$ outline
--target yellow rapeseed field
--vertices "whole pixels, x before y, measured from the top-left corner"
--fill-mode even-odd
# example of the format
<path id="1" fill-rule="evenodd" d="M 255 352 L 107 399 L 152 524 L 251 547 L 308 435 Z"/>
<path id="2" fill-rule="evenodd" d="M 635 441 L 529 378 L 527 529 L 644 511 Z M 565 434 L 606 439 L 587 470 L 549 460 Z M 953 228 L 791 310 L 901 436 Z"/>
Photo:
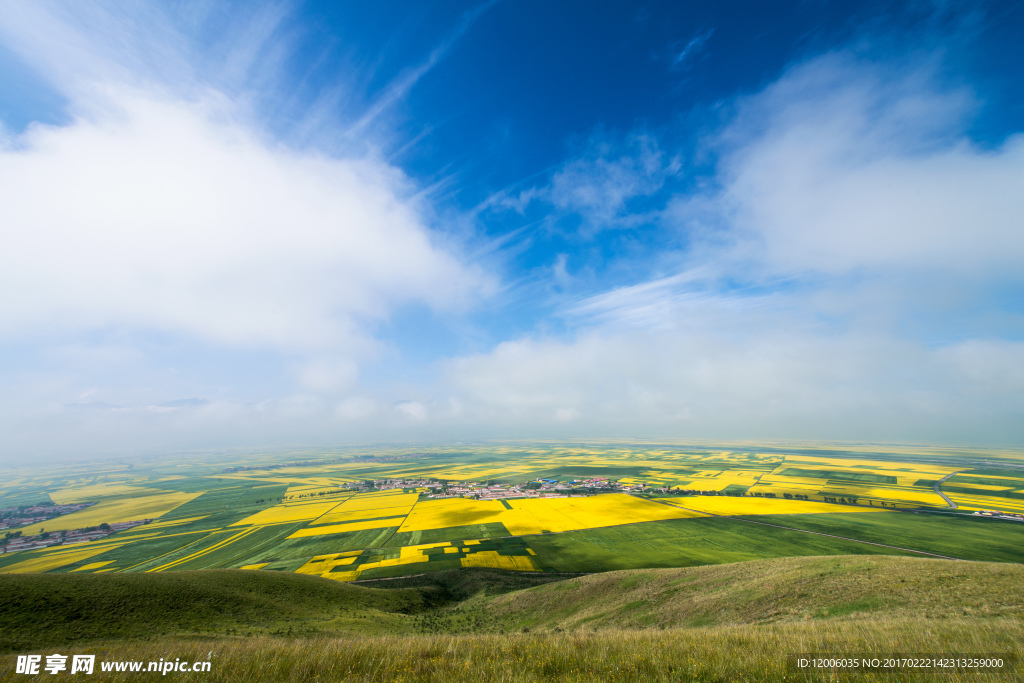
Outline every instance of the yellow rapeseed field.
<path id="1" fill-rule="evenodd" d="M 461 498 L 447 498 L 424 501 L 415 506 L 398 532 L 425 530 L 494 522 L 499 522 L 501 513 L 507 511 L 499 500 L 479 501 Z"/>
<path id="2" fill-rule="evenodd" d="M 524 475 L 532 471 L 543 469 L 544 467 L 536 463 L 527 466 L 511 464 L 500 468 L 479 466 L 447 467 L 437 467 L 424 470 L 423 474 L 436 479 L 452 481 L 478 481 L 483 482 L 490 478 L 505 477 L 516 475 Z"/>
<path id="3" fill-rule="evenodd" d="M 1018 499 L 1012 499 L 994 496 L 973 495 L 947 492 L 947 496 L 957 504 L 959 508 L 966 511 L 987 510 L 992 510 L 1017 513 L 1024 513 L 1024 500 Z"/>
<path id="4" fill-rule="evenodd" d="M 962 468 L 928 464 L 907 463 L 895 460 L 881 460 L 842 458 L 841 459 L 817 456 L 801 455 L 787 455 L 782 466 L 789 466 L 814 465 L 816 469 L 843 470 L 862 472 L 897 470 L 891 473 L 897 474 L 901 471 L 906 470 L 921 474 L 942 472 L 942 476 L 958 471 Z"/>
<path id="5" fill-rule="evenodd" d="M 749 487 L 755 485 L 762 472 L 745 470 L 701 470 L 698 475 L 683 477 L 689 481 L 673 487 L 674 488 L 707 491 L 721 491 L 732 485 Z"/>
<path id="6" fill-rule="evenodd" d="M 404 520 L 405 516 L 399 516 L 391 519 L 368 520 L 356 522 L 315 526 L 303 528 L 293 533 L 288 538 L 298 538 L 372 529 L 380 529 L 400 526 Z"/>
<path id="7" fill-rule="evenodd" d="M 542 499 L 520 499 L 508 501 L 513 508 L 502 522 L 513 535 L 526 535 L 540 533 L 544 531 L 557 532 L 611 526 L 630 523 L 697 517 L 702 515 L 681 510 L 645 499 L 623 494 L 602 494 L 597 496 Z"/>
<path id="8" fill-rule="evenodd" d="M 157 493 L 164 493 L 168 491 L 150 488 L 140 487 L 123 484 L 102 483 L 84 486 L 64 488 L 51 493 L 50 498 L 56 503 L 61 505 L 82 502 L 96 501 L 107 498 L 120 498 L 143 497 Z"/>
<path id="9" fill-rule="evenodd" d="M 406 516 L 418 499 L 418 493 L 404 494 L 399 490 L 382 493 L 360 494 L 352 497 L 332 508 L 311 522 L 311 527 L 330 524 L 336 525 L 381 518 Z M 311 535 L 336 532 L 320 531 L 304 535 Z M 385 523 L 378 526 L 385 527 L 391 524 Z M 361 528 L 377 528 L 372 525 Z"/>
<path id="10" fill-rule="evenodd" d="M 339 579 L 338 572 L 331 576 L 328 576 L 335 567 L 352 564 L 361 553 L 363 551 L 351 551 L 347 552 L 314 556 L 303 565 L 294 571 L 296 573 L 305 574 L 320 575 L 341 580 L 353 580 L 347 578 Z M 357 572 L 344 572 L 346 574 L 350 573 L 357 574 Z"/>
<path id="11" fill-rule="evenodd" d="M 239 473 L 219 474 L 217 478 L 259 482 L 268 486 L 286 484 L 290 486 L 285 495 L 324 490 L 339 490 L 340 484 L 353 480 L 342 476 L 326 478 L 302 477 L 291 477 L 282 475 L 276 470 L 272 472 L 260 473 Z"/>
<path id="12" fill-rule="evenodd" d="M 259 530 L 259 527 L 250 527 L 233 534 L 209 546 L 203 548 L 186 556 L 148 570 L 146 572 L 154 572 L 165 571 L 179 566 L 194 559 L 200 558 L 241 539 Z"/>
<path id="13" fill-rule="evenodd" d="M 466 567 L 481 567 L 514 570 L 519 571 L 541 571 L 530 557 L 502 555 L 493 551 L 482 551 L 469 554 L 461 559 L 461 566 Z"/>
<path id="14" fill-rule="evenodd" d="M 110 564 L 114 563 L 114 560 L 110 560 L 106 561 L 103 561 L 92 563 L 87 564 L 70 571 L 75 572 L 81 572 L 83 571 L 92 572 Z"/>
<path id="15" fill-rule="evenodd" d="M 202 494 L 204 492 L 157 492 L 149 488 L 148 495 L 137 497 L 107 499 L 85 509 L 23 528 L 22 533 L 26 536 L 38 534 L 44 529 L 49 532 L 97 526 L 103 523 L 109 524 L 146 519 L 155 519 L 165 514 Z"/>
<path id="16" fill-rule="evenodd" d="M 314 499 L 309 501 L 295 502 L 287 502 L 262 510 L 231 525 L 236 526 L 277 524 L 314 520 L 338 505 L 336 500 L 325 501 Z"/>
<path id="17" fill-rule="evenodd" d="M 942 508 L 948 507 L 945 502 L 932 488 L 920 488 L 879 485 L 847 485 L 843 486 L 827 486 L 820 491 L 825 495 L 853 496 L 858 498 L 859 502 L 866 504 L 870 501 L 886 501 L 909 507 L 927 505 Z"/>
<path id="18" fill-rule="evenodd" d="M 812 501 L 791 500 L 774 498 L 718 496 L 688 496 L 666 499 L 667 502 L 690 509 L 717 515 L 763 515 L 871 512 L 879 508 L 835 504 Z"/>
<path id="19" fill-rule="evenodd" d="M 477 551 L 474 547 L 480 541 L 464 543 L 464 547 L 455 547 L 449 542 L 441 542 L 401 547 L 397 556 L 356 564 L 356 561 L 363 551 L 353 551 L 341 553 L 315 556 L 298 569 L 295 573 L 313 574 L 334 580 L 347 582 L 357 580 L 362 572 L 375 568 L 422 564 L 430 562 L 426 550 L 443 548 L 446 555 L 459 559 L 462 566 L 498 568 L 520 571 L 541 571 L 531 557 L 506 555 L 494 550 Z M 339 571 L 338 567 L 352 567 L 347 571 L 343 570 Z"/>
<path id="20" fill-rule="evenodd" d="M 822 470 L 837 472 L 880 474 L 896 477 L 898 486 L 911 488 L 918 479 L 939 479 L 962 468 L 944 466 L 929 464 L 916 464 L 894 461 L 858 459 L 833 459 L 821 457 L 788 455 L 772 474 L 776 474 L 789 468 Z"/>
<path id="21" fill-rule="evenodd" d="M 352 511 L 371 510 L 381 508 L 404 507 L 409 510 L 418 500 L 418 493 L 398 493 L 396 494 L 357 495 L 338 505 L 334 512 L 338 513 Z"/>
<path id="22" fill-rule="evenodd" d="M 404 516 L 409 512 L 412 506 L 403 506 L 399 507 L 393 507 L 369 509 L 348 510 L 336 507 L 310 523 L 316 525 L 345 523 L 365 520 L 373 518 Z"/>
<path id="23" fill-rule="evenodd" d="M 802 494 L 820 497 L 855 497 L 863 504 L 880 504 L 884 502 L 899 507 L 915 507 L 924 505 L 941 508 L 947 507 L 945 501 L 929 486 L 914 486 L 921 479 L 936 480 L 956 469 L 933 466 L 924 467 L 910 474 L 892 470 L 900 463 L 880 463 L 876 461 L 843 460 L 839 466 L 825 459 L 812 459 L 816 462 L 791 462 L 788 457 L 786 462 L 779 466 L 774 473 L 764 475 L 756 485 L 750 489 L 749 493 Z M 797 469 L 814 467 L 833 472 L 842 472 L 896 476 L 898 484 L 886 484 L 871 482 L 844 481 L 806 476 L 791 476 L 778 473 L 787 470 L 792 471 L 794 465 L 798 465 Z M 863 463 L 859 468 L 849 463 Z"/>
<path id="24" fill-rule="evenodd" d="M 558 498 L 512 499 L 505 501 L 512 509 L 508 509 L 499 501 L 482 501 L 454 498 L 425 501 L 417 504 L 398 532 L 425 530 L 488 523 L 502 523 L 512 535 L 527 535 L 547 531 L 554 532 L 611 526 L 629 523 L 693 517 L 699 515 L 626 494 L 603 494 L 598 496 Z"/>
<path id="25" fill-rule="evenodd" d="M 376 567 L 391 566 L 403 564 L 413 564 L 428 561 L 428 557 L 421 554 L 408 554 L 402 557 L 361 564 L 352 571 L 335 571 L 336 568 L 353 564 L 362 551 L 349 551 L 351 552 L 317 556 L 312 558 L 295 572 L 297 573 L 312 574 L 339 581 L 355 581 L 363 570 Z"/>
<path id="26" fill-rule="evenodd" d="M 970 489 L 979 491 L 980 494 L 985 491 L 1009 491 L 1014 489 L 1021 484 L 1016 481 L 1007 479 L 1007 485 L 999 486 L 974 483 L 969 481 L 957 480 L 951 483 L 957 487 Z"/>
<path id="27" fill-rule="evenodd" d="M 95 546 L 88 543 L 88 547 L 72 546 L 72 550 L 60 546 L 45 549 L 29 559 L 1 568 L 0 573 L 7 573 L 12 574 L 45 572 L 72 564 L 100 554 L 125 544 L 105 544 Z"/>
<path id="28" fill-rule="evenodd" d="M 968 482 L 977 478 L 1005 482 L 1009 485 L 1016 487 L 1024 486 L 1024 473 L 1020 476 L 1012 477 L 1008 476 L 985 474 L 983 475 L 973 474 L 969 472 L 962 472 L 951 478 L 950 482 Z"/>
<path id="29" fill-rule="evenodd" d="M 137 534 L 148 534 L 153 531 L 159 529 L 165 529 L 170 527 L 179 526 L 203 519 L 209 515 L 201 515 L 199 516 L 173 519 L 162 521 L 152 522 L 149 524 L 137 527 L 121 532 L 120 535 Z"/>
<path id="30" fill-rule="evenodd" d="M 311 497 L 321 493 L 334 495 L 336 497 L 340 495 L 347 495 L 347 492 L 343 493 L 337 493 L 341 487 L 338 484 L 332 483 L 327 485 L 315 484 L 295 484 L 291 485 L 287 488 L 284 496 L 286 500 L 292 500 L 300 496 Z"/>

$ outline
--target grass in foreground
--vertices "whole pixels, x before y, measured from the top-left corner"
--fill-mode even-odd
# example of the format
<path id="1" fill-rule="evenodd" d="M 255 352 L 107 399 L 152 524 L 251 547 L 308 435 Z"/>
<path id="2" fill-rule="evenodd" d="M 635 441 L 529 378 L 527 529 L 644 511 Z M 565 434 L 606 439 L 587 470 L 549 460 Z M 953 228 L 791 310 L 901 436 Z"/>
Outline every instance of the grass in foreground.
<path id="1" fill-rule="evenodd" d="M 390 682 L 439 681 L 453 683 L 561 681 L 643 682 L 694 681 L 702 683 L 789 681 L 880 681 L 896 683 L 995 680 L 1024 680 L 1020 663 L 1013 671 L 998 675 L 930 673 L 879 674 L 869 677 L 857 673 L 797 675 L 787 669 L 788 654 L 811 652 L 823 654 L 869 653 L 880 654 L 942 652 L 1015 654 L 1019 662 L 1024 653 L 1024 628 L 1019 620 L 996 620 L 980 623 L 976 620 L 877 619 L 808 624 L 804 623 L 647 631 L 620 631 L 472 636 L 420 636 L 298 640 L 262 637 L 249 639 L 175 640 L 63 650 L 61 654 L 94 653 L 99 661 L 172 659 L 212 662 L 211 673 L 170 675 L 211 682 L 318 681 Z M 138 673 L 104 674 L 103 681 L 139 681 Z M 0 673 L 0 681 L 20 680 L 11 666 Z"/>

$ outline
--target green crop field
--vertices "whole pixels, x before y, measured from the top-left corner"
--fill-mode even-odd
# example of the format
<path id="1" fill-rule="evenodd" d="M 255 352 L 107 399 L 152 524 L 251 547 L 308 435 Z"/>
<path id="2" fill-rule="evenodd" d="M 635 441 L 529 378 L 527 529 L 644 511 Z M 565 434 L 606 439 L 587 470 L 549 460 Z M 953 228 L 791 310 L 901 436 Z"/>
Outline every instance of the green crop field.
<path id="1" fill-rule="evenodd" d="M 913 555 L 865 544 L 779 529 L 761 527 L 726 518 L 706 518 L 693 520 L 653 522 L 602 529 L 584 530 L 562 534 L 529 537 L 528 541 L 543 565 L 553 571 L 566 572 L 604 571 L 650 567 L 678 567 L 727 563 L 775 557 L 863 554 L 869 555 L 880 554 Z"/>

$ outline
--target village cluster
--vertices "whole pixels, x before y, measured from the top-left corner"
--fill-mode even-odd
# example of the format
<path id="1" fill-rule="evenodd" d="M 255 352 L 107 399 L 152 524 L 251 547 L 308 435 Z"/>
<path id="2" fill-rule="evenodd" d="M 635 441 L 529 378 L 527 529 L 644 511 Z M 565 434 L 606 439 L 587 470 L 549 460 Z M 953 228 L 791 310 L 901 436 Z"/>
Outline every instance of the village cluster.
<path id="1" fill-rule="evenodd" d="M 59 505 L 48 502 L 43 502 L 33 505 L 24 505 L 0 509 L 0 529 L 13 529 L 45 521 L 58 516 L 78 511 L 94 504 L 89 502 Z"/>
<path id="2" fill-rule="evenodd" d="M 581 494 L 631 490 L 635 487 L 623 487 L 616 482 L 602 478 L 564 482 L 554 479 L 539 479 L 519 484 L 510 484 L 469 481 L 454 482 L 434 480 L 383 479 L 374 481 L 373 486 L 378 489 L 407 488 L 415 488 L 427 492 L 429 498 L 471 497 L 481 500 L 511 498 L 527 498 L 561 496 L 577 493 Z"/>
<path id="3" fill-rule="evenodd" d="M 20 531 L 7 532 L 0 542 L 0 554 L 60 545 L 65 546 L 82 543 L 103 538 L 113 533 L 150 523 L 150 519 L 132 521 L 118 522 L 111 524 L 103 523 L 98 526 L 50 533 L 46 532 L 31 536 L 22 536 Z M 61 507 L 86 507 L 82 506 L 58 506 Z"/>

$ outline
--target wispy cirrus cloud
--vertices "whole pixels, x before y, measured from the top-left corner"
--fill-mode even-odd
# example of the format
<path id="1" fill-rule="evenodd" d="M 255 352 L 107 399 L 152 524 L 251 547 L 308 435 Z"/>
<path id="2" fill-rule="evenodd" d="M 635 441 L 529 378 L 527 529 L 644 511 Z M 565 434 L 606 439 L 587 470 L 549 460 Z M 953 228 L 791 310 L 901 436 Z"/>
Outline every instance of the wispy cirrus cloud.
<path id="1" fill-rule="evenodd" d="M 674 42 L 669 47 L 669 69 L 679 71 L 689 68 L 694 59 L 704 50 L 707 43 L 714 33 L 714 29 L 712 28 L 701 32 L 688 39 Z"/>
<path id="2" fill-rule="evenodd" d="M 603 132 L 597 132 L 588 139 L 580 153 L 547 172 L 543 183 L 519 191 L 507 190 L 490 198 L 482 208 L 490 210 L 511 210 L 523 213 L 530 211 L 541 213 L 544 223 L 589 237 L 608 228 L 630 228 L 652 217 L 636 212 L 633 202 L 645 200 L 659 192 L 668 180 L 680 170 L 680 162 L 677 156 L 665 153 L 654 135 L 636 131 L 622 139 Z"/>
<path id="3" fill-rule="evenodd" d="M 476 21 L 500 0 L 486 0 L 475 7 L 463 12 L 461 19 L 447 37 L 434 47 L 423 62 L 405 71 L 385 88 L 383 93 L 371 104 L 363 115 L 348 128 L 345 134 L 348 138 L 362 133 L 387 110 L 405 98 L 415 85 L 438 64 L 469 30 Z"/>

